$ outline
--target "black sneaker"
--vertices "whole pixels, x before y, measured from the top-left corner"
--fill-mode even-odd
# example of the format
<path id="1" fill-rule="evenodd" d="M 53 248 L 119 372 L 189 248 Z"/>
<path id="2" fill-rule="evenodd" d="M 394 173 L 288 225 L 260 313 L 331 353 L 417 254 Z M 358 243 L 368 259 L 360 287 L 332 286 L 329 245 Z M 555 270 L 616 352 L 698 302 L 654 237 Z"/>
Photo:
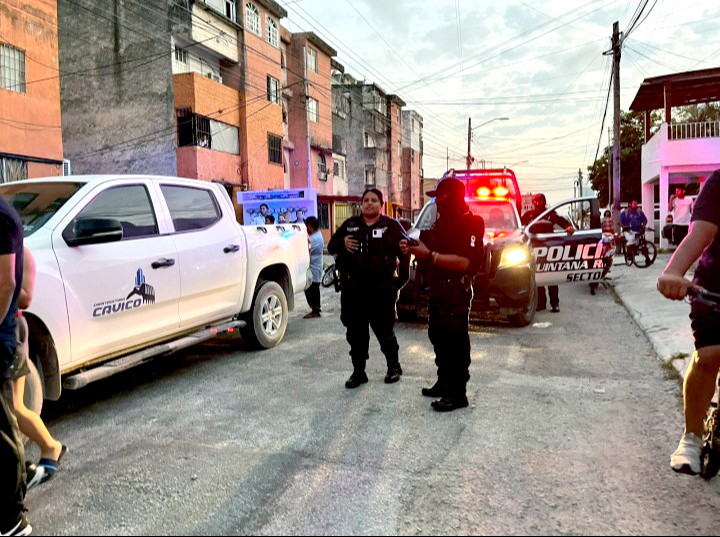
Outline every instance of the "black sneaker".
<path id="1" fill-rule="evenodd" d="M 28 536 L 32 534 L 32 527 L 27 520 L 23 513 L 21 514 L 19 520 L 10 528 L 4 528 L 0 534 L 0 536 L 4 537 L 17 536 Z"/>
<path id="2" fill-rule="evenodd" d="M 450 412 L 459 409 L 465 408 L 469 406 L 469 402 L 466 396 L 457 396 L 455 397 L 445 397 L 438 401 L 433 402 L 432 405 L 433 409 L 439 412 Z"/>
<path id="3" fill-rule="evenodd" d="M 28 491 L 35 486 L 43 483 L 46 477 L 45 467 L 36 465 L 31 463 L 26 463 L 26 475 L 27 489 Z"/>
<path id="4" fill-rule="evenodd" d="M 388 367 L 388 370 L 384 382 L 387 384 L 391 384 L 399 382 L 402 375 L 403 374 L 402 369 L 398 363 L 397 365 Z"/>
<path id="5" fill-rule="evenodd" d="M 422 388 L 422 395 L 426 397 L 435 398 L 435 399 L 442 398 L 446 395 L 447 391 L 447 387 L 439 381 L 429 388 Z"/>
<path id="6" fill-rule="evenodd" d="M 552 313 L 558 313 L 560 312 L 560 308 L 559 305 L 555 305 L 557 306 L 552 306 L 552 310 L 551 308 Z"/>
<path id="7" fill-rule="evenodd" d="M 365 372 L 354 372 L 348 380 L 346 381 L 345 386 L 348 389 L 355 389 L 364 384 L 368 382 L 368 378 Z"/>

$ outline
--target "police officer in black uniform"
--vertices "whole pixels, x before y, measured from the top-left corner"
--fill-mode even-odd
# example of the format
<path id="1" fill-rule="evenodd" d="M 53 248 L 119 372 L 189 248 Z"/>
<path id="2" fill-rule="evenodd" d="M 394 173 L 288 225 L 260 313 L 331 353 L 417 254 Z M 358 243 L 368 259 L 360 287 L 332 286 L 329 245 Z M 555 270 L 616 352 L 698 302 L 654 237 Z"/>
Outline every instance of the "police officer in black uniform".
<path id="1" fill-rule="evenodd" d="M 533 209 L 525 213 L 521 219 L 523 226 L 527 226 L 544 213 L 547 209 L 547 201 L 544 194 L 540 193 L 533 196 Z M 547 214 L 545 220 L 556 226 L 563 228 L 569 235 L 573 235 L 575 230 L 570 222 L 560 216 L 554 211 Z M 559 300 L 559 286 L 549 286 L 549 291 L 551 307 L 553 313 L 560 313 Z M 538 298 L 537 311 L 543 311 L 547 309 L 547 296 L 545 287 L 538 287 Z M 552 228 L 547 231 L 552 233 Z"/>
<path id="2" fill-rule="evenodd" d="M 429 309 L 429 337 L 435 349 L 438 380 L 434 387 L 421 390 L 424 396 L 440 399 L 431 404 L 436 411 L 445 412 L 467 407 L 466 386 L 470 377 L 471 351 L 469 333 L 469 316 L 473 298 L 473 279 L 482 266 L 484 247 L 483 243 L 485 228 L 483 219 L 472 214 L 465 200 L 465 184 L 453 177 L 441 180 L 436 190 L 427 194 L 436 198 L 439 218 L 430 231 L 423 235 L 417 245 L 405 241 L 401 245 L 403 251 L 413 254 L 423 265 L 420 269 L 428 275 L 430 286 Z"/>
<path id="3" fill-rule="evenodd" d="M 383 195 L 378 189 L 368 189 L 362 197 L 363 216 L 349 218 L 333 236 L 328 247 L 329 253 L 337 257 L 336 265 L 341 277 L 341 320 L 346 329 L 354 371 L 346 383 L 347 389 L 354 389 L 367 382 L 366 363 L 369 357 L 369 326 L 374 331 L 386 358 L 388 370 L 385 379 L 386 384 L 399 382 L 402 372 L 399 359 L 399 346 L 393 329 L 397 320 L 396 305 L 399 291 L 409 279 L 409 256 L 400 251 L 400 243 L 408 238 L 402 226 L 395 220 L 380 214 L 384 204 Z"/>

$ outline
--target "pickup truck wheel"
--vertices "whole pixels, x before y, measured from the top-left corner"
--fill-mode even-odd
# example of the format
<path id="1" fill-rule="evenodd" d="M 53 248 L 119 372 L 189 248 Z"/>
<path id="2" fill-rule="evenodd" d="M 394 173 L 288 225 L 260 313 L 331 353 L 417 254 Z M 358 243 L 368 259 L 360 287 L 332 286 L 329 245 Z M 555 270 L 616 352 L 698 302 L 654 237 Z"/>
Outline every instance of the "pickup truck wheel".
<path id="1" fill-rule="evenodd" d="M 283 289 L 276 282 L 265 282 L 258 288 L 253 304 L 253 308 L 248 319 L 248 325 L 242 333 L 243 338 L 249 346 L 261 349 L 271 349 L 280 344 L 286 334 L 288 319 L 288 303 Z"/>
<path id="2" fill-rule="evenodd" d="M 516 327 L 523 328 L 528 326 L 533 323 L 537 310 L 537 301 L 538 293 L 537 286 L 533 285 L 530 302 L 528 307 L 524 311 L 509 317 L 509 322 Z"/>
<path id="3" fill-rule="evenodd" d="M 43 381 L 42 377 L 36 366 L 32 360 L 28 360 L 27 365 L 30 372 L 25 378 L 24 402 L 26 408 L 40 415 L 42 410 L 44 398 Z"/>

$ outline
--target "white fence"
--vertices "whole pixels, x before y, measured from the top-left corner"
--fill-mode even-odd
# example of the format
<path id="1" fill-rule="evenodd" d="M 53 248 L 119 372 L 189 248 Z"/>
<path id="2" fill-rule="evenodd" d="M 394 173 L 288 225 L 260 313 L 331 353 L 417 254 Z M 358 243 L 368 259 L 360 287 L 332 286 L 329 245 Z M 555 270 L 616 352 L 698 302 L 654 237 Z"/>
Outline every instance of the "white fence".
<path id="1" fill-rule="evenodd" d="M 671 125 L 671 140 L 684 140 L 710 138 L 720 138 L 720 121 L 714 121 L 712 122 L 689 123 L 675 124 Z"/>

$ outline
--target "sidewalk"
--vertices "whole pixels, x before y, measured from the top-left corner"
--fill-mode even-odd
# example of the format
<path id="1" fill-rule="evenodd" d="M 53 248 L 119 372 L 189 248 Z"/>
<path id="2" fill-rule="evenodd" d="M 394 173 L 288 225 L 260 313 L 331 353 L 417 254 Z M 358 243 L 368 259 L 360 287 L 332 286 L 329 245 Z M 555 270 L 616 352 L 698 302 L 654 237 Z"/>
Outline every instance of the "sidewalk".
<path id="1" fill-rule="evenodd" d="M 671 254 L 660 254 L 654 265 L 646 269 L 626 266 L 622 257 L 618 256 L 611 272 L 612 282 L 614 290 L 639 327 L 646 333 L 659 357 L 666 363 L 671 363 L 683 378 L 694 350 L 694 342 L 689 320 L 690 304 L 683 302 L 675 302 L 665 299 L 657 290 L 657 281 L 670 260 Z"/>

